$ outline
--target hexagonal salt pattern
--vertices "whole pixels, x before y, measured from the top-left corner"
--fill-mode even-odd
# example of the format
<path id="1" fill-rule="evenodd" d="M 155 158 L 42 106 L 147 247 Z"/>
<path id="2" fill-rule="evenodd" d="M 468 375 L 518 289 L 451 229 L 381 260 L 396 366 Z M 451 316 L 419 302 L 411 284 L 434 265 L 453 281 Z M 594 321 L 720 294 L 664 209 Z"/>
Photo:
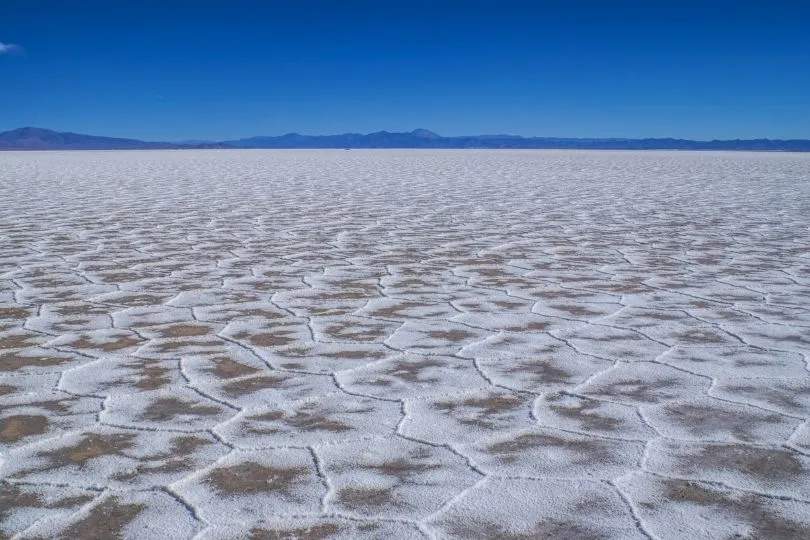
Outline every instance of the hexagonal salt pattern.
<path id="1" fill-rule="evenodd" d="M 0 538 L 354 539 L 359 538 L 635 539 L 810 538 L 810 165 L 807 155 L 735 153 L 471 151 L 248 151 L 0 153 Z"/>

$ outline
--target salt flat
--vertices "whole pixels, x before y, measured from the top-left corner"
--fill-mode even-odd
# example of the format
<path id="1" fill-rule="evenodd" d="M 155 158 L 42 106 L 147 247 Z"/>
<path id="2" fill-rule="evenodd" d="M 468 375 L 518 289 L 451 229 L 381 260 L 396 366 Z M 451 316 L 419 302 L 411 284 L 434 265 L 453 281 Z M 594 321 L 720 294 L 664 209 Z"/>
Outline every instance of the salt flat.
<path id="1" fill-rule="evenodd" d="M 0 153 L 0 538 L 397 538 L 810 538 L 810 155 L 732 153 L 497 151 L 243 151 Z"/>

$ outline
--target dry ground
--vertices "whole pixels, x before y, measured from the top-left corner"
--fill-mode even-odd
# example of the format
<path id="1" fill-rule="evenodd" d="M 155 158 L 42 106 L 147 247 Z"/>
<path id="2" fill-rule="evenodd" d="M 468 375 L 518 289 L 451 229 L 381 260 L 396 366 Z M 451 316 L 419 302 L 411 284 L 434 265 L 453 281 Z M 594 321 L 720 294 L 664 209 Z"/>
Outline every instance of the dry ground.
<path id="1" fill-rule="evenodd" d="M 159 152 L 0 153 L 0 538 L 661 538 L 810 538 L 810 155 L 728 153 L 483 151 L 164 151 Z"/>

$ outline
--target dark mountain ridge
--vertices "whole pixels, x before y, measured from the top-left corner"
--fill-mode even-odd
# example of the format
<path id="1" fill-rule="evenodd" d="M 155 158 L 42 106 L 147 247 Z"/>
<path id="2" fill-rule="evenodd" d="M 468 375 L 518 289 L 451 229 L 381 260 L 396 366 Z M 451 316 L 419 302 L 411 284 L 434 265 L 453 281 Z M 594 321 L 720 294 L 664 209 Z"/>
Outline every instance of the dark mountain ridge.
<path id="1" fill-rule="evenodd" d="M 152 142 L 133 139 L 108 137 L 80 134 L 69 132 L 58 132 L 42 128 L 24 127 L 0 133 L 0 150 L 83 150 L 132 149 L 177 149 L 215 147 L 223 147 L 222 143 L 208 144 L 180 144 L 164 142 Z"/>
<path id="2" fill-rule="evenodd" d="M 590 149 L 631 150 L 742 150 L 765 151 L 810 151 L 810 140 L 802 139 L 785 140 L 767 139 L 701 141 L 670 138 L 580 138 L 526 137 L 504 134 L 492 135 L 444 137 L 425 129 L 419 129 L 409 132 L 395 132 L 381 131 L 367 134 L 349 133 L 330 135 L 306 135 L 291 133 L 278 136 L 259 136 L 212 143 L 191 141 L 187 143 L 152 142 L 133 139 L 105 137 L 54 131 L 40 128 L 26 127 L 0 133 L 0 150 L 78 150 L 153 149 L 232 148 L 278 149 L 295 148 L 423 148 L 446 149 L 481 148 L 498 149 Z"/>

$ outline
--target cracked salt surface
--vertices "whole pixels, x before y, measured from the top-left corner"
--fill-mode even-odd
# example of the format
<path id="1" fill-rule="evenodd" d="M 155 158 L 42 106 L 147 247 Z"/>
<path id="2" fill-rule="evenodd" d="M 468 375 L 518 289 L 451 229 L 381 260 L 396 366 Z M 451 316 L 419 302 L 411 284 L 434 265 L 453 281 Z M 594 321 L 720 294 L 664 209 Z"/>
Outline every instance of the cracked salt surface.
<path id="1" fill-rule="evenodd" d="M 515 151 L 168 151 L 158 152 L 0 153 L 0 538 L 516 538 L 751 538 L 810 539 L 810 157 L 799 154 Z"/>

